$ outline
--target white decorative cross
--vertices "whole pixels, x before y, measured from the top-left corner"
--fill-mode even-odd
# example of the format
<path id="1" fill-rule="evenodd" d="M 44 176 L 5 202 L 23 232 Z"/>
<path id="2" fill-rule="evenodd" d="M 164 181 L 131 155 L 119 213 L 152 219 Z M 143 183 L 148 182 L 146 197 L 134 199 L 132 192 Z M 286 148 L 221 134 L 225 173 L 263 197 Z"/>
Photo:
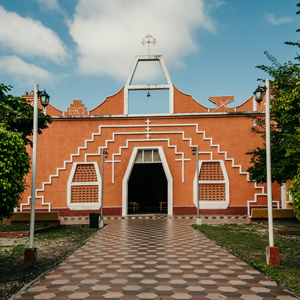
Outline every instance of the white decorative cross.
<path id="1" fill-rule="evenodd" d="M 112 160 L 107 160 L 104 162 L 108 163 L 112 163 L 112 183 L 114 183 L 114 175 L 115 163 L 119 163 L 122 161 L 120 160 L 115 160 L 115 158 L 114 158 L 116 154 L 112 154 Z"/>
<path id="2" fill-rule="evenodd" d="M 148 118 L 146 121 L 147 125 L 146 129 L 147 133 L 146 138 L 149 139 L 150 138 L 150 134 L 149 133 L 150 129 L 151 129 L 149 125 L 151 122 Z"/>
<path id="3" fill-rule="evenodd" d="M 182 163 L 182 182 L 184 182 L 184 165 L 185 161 L 189 161 L 192 159 L 185 159 L 184 154 L 184 152 L 183 152 L 179 154 L 182 154 L 182 158 L 176 159 L 174 160 L 177 161 L 181 161 Z"/>
<path id="4" fill-rule="evenodd" d="M 149 34 L 141 41 L 141 42 L 144 47 L 146 43 L 148 47 L 147 48 L 147 53 L 149 57 L 150 54 L 150 44 L 153 44 L 154 47 L 157 42 L 155 38 L 153 38 L 153 36 Z"/>

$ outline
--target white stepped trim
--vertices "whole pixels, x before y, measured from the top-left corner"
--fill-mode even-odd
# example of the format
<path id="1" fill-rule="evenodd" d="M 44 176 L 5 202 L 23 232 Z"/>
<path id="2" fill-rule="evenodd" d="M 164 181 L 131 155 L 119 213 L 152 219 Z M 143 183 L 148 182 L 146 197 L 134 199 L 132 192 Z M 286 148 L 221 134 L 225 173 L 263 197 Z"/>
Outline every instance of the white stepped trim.
<path id="1" fill-rule="evenodd" d="M 146 120 L 149 121 L 146 125 L 99 125 L 99 131 L 92 133 L 91 139 L 86 139 L 83 146 L 78 148 L 77 153 L 70 155 L 70 160 L 64 161 L 63 167 L 57 169 L 55 175 L 49 175 L 49 182 L 43 182 L 42 189 L 36 189 L 36 199 L 42 199 L 42 205 L 48 205 L 49 212 L 51 208 L 51 203 L 44 202 L 44 196 L 37 196 L 38 192 L 45 192 L 45 185 L 52 185 L 52 178 L 59 178 L 59 172 L 66 170 L 66 165 L 69 163 L 73 163 L 73 158 L 80 156 L 81 150 L 87 150 L 87 144 L 90 142 L 94 142 L 95 136 L 101 136 L 102 129 L 107 128 L 146 128 L 151 126 L 152 128 L 161 127 L 195 127 L 196 134 L 203 134 L 203 141 L 210 141 L 210 147 L 216 147 L 219 154 L 223 154 L 225 157 L 225 161 L 232 161 L 232 168 L 239 168 L 239 175 L 247 175 L 247 182 L 254 182 L 254 189 L 261 189 L 262 193 L 256 193 L 254 200 L 247 200 L 248 215 L 250 215 L 250 203 L 257 203 L 257 196 L 268 196 L 264 191 L 264 186 L 257 186 L 256 182 L 249 180 L 250 176 L 248 172 L 242 172 L 242 165 L 235 165 L 234 158 L 229 158 L 227 155 L 227 151 L 221 151 L 219 144 L 213 144 L 213 138 L 206 137 L 206 132 L 199 130 L 199 124 L 196 123 L 192 124 L 153 124 L 149 125 L 150 121 Z M 105 146 L 100 146 L 98 149 L 98 153 L 90 154 L 85 154 L 85 161 L 87 161 L 87 156 L 98 155 L 101 148 L 107 148 L 109 142 L 115 142 L 115 135 L 145 135 L 146 132 L 128 132 L 114 132 L 111 140 L 105 140 Z M 182 155 L 184 161 L 184 152 L 177 152 L 177 145 L 171 145 L 169 139 L 133 139 L 131 140 L 126 140 L 126 146 L 119 147 L 119 153 L 113 155 L 121 155 L 122 148 L 128 148 L 128 142 L 131 141 L 168 141 L 168 147 L 175 147 L 175 154 Z M 151 131 L 152 134 L 182 134 L 182 141 L 190 141 L 190 148 L 197 146 L 192 143 L 192 138 L 185 137 L 185 131 L 169 131 Z M 21 212 L 24 206 L 30 205 L 30 195 L 27 203 L 22 203 L 20 209 Z M 198 152 L 201 153 L 210 154 L 213 158 L 213 152 Z M 272 201 L 279 206 L 279 201 L 277 200 Z M 112 162 L 111 160 L 106 162 Z"/>

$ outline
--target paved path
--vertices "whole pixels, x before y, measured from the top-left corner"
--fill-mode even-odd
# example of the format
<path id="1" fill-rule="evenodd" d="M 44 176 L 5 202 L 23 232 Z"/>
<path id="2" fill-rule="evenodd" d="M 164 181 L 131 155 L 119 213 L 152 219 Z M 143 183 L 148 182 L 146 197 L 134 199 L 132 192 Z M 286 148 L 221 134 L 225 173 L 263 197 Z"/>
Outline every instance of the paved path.
<path id="1" fill-rule="evenodd" d="M 73 254 L 42 280 L 21 295 L 18 299 L 26 300 L 33 299 L 147 299 L 163 300 L 176 299 L 206 299 L 215 300 L 225 299 L 229 300 L 238 299 L 253 300 L 272 299 L 291 300 L 297 298 L 242 261 L 230 254 L 195 230 L 188 226 L 189 220 L 169 220 L 111 220 L 109 225 Z"/>

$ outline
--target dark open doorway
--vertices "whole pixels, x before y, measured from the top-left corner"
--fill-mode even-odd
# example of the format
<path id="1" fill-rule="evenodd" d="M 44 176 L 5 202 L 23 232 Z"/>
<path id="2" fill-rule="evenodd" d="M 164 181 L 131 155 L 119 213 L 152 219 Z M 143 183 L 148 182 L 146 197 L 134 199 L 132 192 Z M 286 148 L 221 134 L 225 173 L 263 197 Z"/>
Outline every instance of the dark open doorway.
<path id="1" fill-rule="evenodd" d="M 168 189 L 168 184 L 163 167 L 161 163 L 140 163 L 134 165 L 129 181 L 128 186 L 128 213 L 167 213 Z"/>

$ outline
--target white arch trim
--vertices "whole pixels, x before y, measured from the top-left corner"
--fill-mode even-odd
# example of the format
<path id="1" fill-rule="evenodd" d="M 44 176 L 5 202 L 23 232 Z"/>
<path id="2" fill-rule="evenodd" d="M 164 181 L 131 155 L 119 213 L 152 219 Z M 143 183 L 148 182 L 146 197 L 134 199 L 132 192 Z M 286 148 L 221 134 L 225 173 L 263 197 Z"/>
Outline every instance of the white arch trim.
<path id="1" fill-rule="evenodd" d="M 126 216 L 128 211 L 128 184 L 129 180 L 134 164 L 137 154 L 138 150 L 142 150 L 149 149 L 158 150 L 161 160 L 162 165 L 167 179 L 168 185 L 168 215 L 173 215 L 173 180 L 166 158 L 163 149 L 163 147 L 159 146 L 157 147 L 134 147 L 134 148 L 131 155 L 129 163 L 122 182 L 122 216 Z"/>

